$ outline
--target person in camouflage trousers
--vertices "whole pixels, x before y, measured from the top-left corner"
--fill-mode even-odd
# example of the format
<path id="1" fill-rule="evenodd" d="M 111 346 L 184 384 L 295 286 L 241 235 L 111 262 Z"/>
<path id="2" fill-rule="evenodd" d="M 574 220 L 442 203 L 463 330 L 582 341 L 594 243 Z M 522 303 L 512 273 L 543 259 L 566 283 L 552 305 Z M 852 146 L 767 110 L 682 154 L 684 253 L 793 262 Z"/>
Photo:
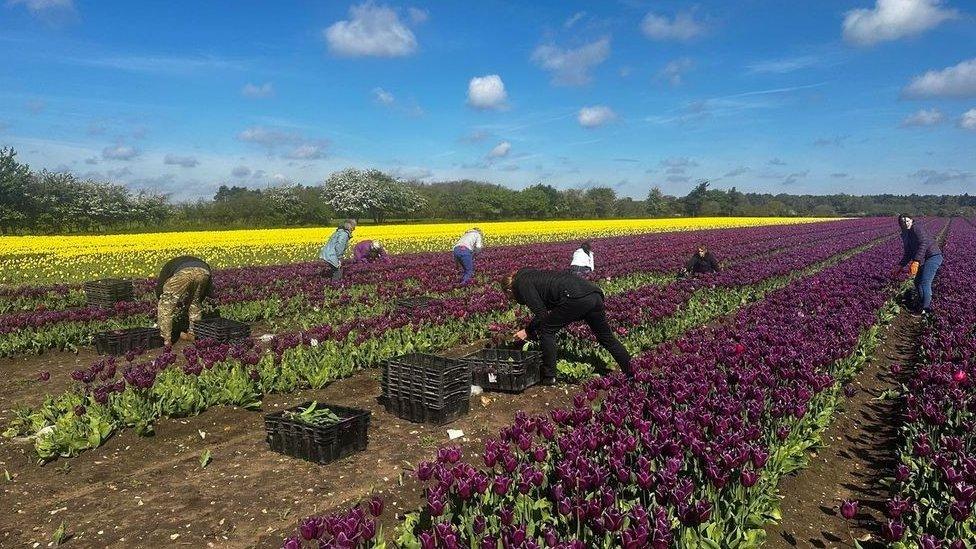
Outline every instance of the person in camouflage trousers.
<path id="1" fill-rule="evenodd" d="M 212 297 L 211 270 L 208 264 L 198 258 L 190 256 L 181 256 L 171 260 L 164 265 L 157 279 L 156 292 L 158 297 L 157 320 L 161 335 L 166 345 L 170 345 L 174 336 L 193 340 L 193 323 L 201 320 L 203 310 L 202 305 L 203 299 Z M 181 320 L 188 314 L 189 327 L 186 335 L 173 333 L 174 320 Z"/>

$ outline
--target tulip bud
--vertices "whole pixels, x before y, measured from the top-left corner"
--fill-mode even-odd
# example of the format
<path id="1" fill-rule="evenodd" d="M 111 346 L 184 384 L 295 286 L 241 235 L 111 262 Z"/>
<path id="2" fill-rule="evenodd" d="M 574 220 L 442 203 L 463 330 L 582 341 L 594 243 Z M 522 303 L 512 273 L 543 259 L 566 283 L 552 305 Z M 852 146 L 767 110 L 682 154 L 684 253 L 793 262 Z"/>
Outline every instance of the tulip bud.
<path id="1" fill-rule="evenodd" d="M 841 514 L 845 519 L 850 520 L 854 519 L 858 512 L 859 504 L 856 500 L 845 500 L 841 503 L 840 510 Z"/>

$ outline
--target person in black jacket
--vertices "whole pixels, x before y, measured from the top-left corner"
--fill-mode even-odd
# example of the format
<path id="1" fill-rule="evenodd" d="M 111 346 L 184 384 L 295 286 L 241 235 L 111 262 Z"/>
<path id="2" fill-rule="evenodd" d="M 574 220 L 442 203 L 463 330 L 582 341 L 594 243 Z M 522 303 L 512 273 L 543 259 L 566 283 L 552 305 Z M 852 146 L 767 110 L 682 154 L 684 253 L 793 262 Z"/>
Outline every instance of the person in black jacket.
<path id="1" fill-rule="evenodd" d="M 907 264 L 909 270 L 909 274 L 914 277 L 914 284 L 916 292 L 916 303 L 914 312 L 929 313 L 932 299 L 932 285 L 937 271 L 943 260 L 942 253 L 936 242 L 919 223 L 915 222 L 911 216 L 903 214 L 898 218 L 901 229 L 901 237 L 903 245 L 903 256 L 891 276 L 896 277 Z"/>
<path id="2" fill-rule="evenodd" d="M 689 274 L 698 274 L 719 272 L 720 268 L 719 264 L 714 256 L 703 243 L 698 248 L 696 252 L 686 264 L 686 269 Z"/>
<path id="3" fill-rule="evenodd" d="M 158 298 L 157 321 L 164 343 L 169 346 L 172 342 L 174 318 L 179 318 L 188 313 L 189 330 L 186 334 L 180 333 L 179 338 L 193 340 L 193 322 L 199 321 L 202 316 L 202 302 L 204 298 L 212 297 L 211 267 L 201 259 L 190 256 L 181 256 L 172 259 L 164 265 L 157 279 L 156 294 Z"/>
<path id="4" fill-rule="evenodd" d="M 629 353 L 615 337 L 609 325 L 604 308 L 604 296 L 602 290 L 594 284 L 567 271 L 548 271 L 525 268 L 504 279 L 503 286 L 507 294 L 517 302 L 527 306 L 535 316 L 526 328 L 516 333 L 515 337 L 520 340 L 531 338 L 540 340 L 543 353 L 542 385 L 555 385 L 557 356 L 555 337 L 558 332 L 572 322 L 582 320 L 587 323 L 601 345 L 609 351 L 624 373 L 632 377 Z"/>

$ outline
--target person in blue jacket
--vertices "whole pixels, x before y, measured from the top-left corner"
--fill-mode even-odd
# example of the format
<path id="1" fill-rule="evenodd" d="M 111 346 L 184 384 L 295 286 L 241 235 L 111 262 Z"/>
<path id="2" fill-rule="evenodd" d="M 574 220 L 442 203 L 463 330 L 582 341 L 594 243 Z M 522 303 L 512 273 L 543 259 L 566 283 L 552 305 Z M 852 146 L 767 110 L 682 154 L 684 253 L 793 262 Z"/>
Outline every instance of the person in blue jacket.
<path id="1" fill-rule="evenodd" d="M 916 291 L 916 306 L 913 312 L 925 314 L 930 311 L 932 296 L 932 284 L 943 259 L 941 250 L 936 242 L 921 225 L 910 216 L 902 213 L 898 219 L 901 229 L 901 237 L 903 245 L 903 255 L 892 276 L 897 276 L 907 265 L 910 275 L 914 277 L 914 284 Z"/>
<path id="2" fill-rule="evenodd" d="M 331 277 L 332 280 L 337 281 L 341 279 L 342 273 L 342 259 L 348 248 L 352 233 L 355 229 L 356 225 L 356 219 L 347 219 L 343 224 L 339 226 L 320 250 L 319 257 L 325 264 L 322 269 L 321 274 L 324 277 Z"/>

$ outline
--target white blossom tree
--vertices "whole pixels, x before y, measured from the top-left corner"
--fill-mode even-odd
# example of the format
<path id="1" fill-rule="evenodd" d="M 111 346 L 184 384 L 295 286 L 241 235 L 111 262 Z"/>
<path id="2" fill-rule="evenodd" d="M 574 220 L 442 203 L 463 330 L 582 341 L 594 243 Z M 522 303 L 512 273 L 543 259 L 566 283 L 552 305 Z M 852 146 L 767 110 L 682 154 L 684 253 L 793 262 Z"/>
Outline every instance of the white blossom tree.
<path id="1" fill-rule="evenodd" d="M 367 215 L 379 223 L 391 213 L 409 213 L 425 206 L 425 200 L 414 189 L 375 169 L 363 171 L 354 169 L 347 169 L 331 174 L 324 184 L 324 191 L 327 203 L 337 212 L 350 216 Z"/>

